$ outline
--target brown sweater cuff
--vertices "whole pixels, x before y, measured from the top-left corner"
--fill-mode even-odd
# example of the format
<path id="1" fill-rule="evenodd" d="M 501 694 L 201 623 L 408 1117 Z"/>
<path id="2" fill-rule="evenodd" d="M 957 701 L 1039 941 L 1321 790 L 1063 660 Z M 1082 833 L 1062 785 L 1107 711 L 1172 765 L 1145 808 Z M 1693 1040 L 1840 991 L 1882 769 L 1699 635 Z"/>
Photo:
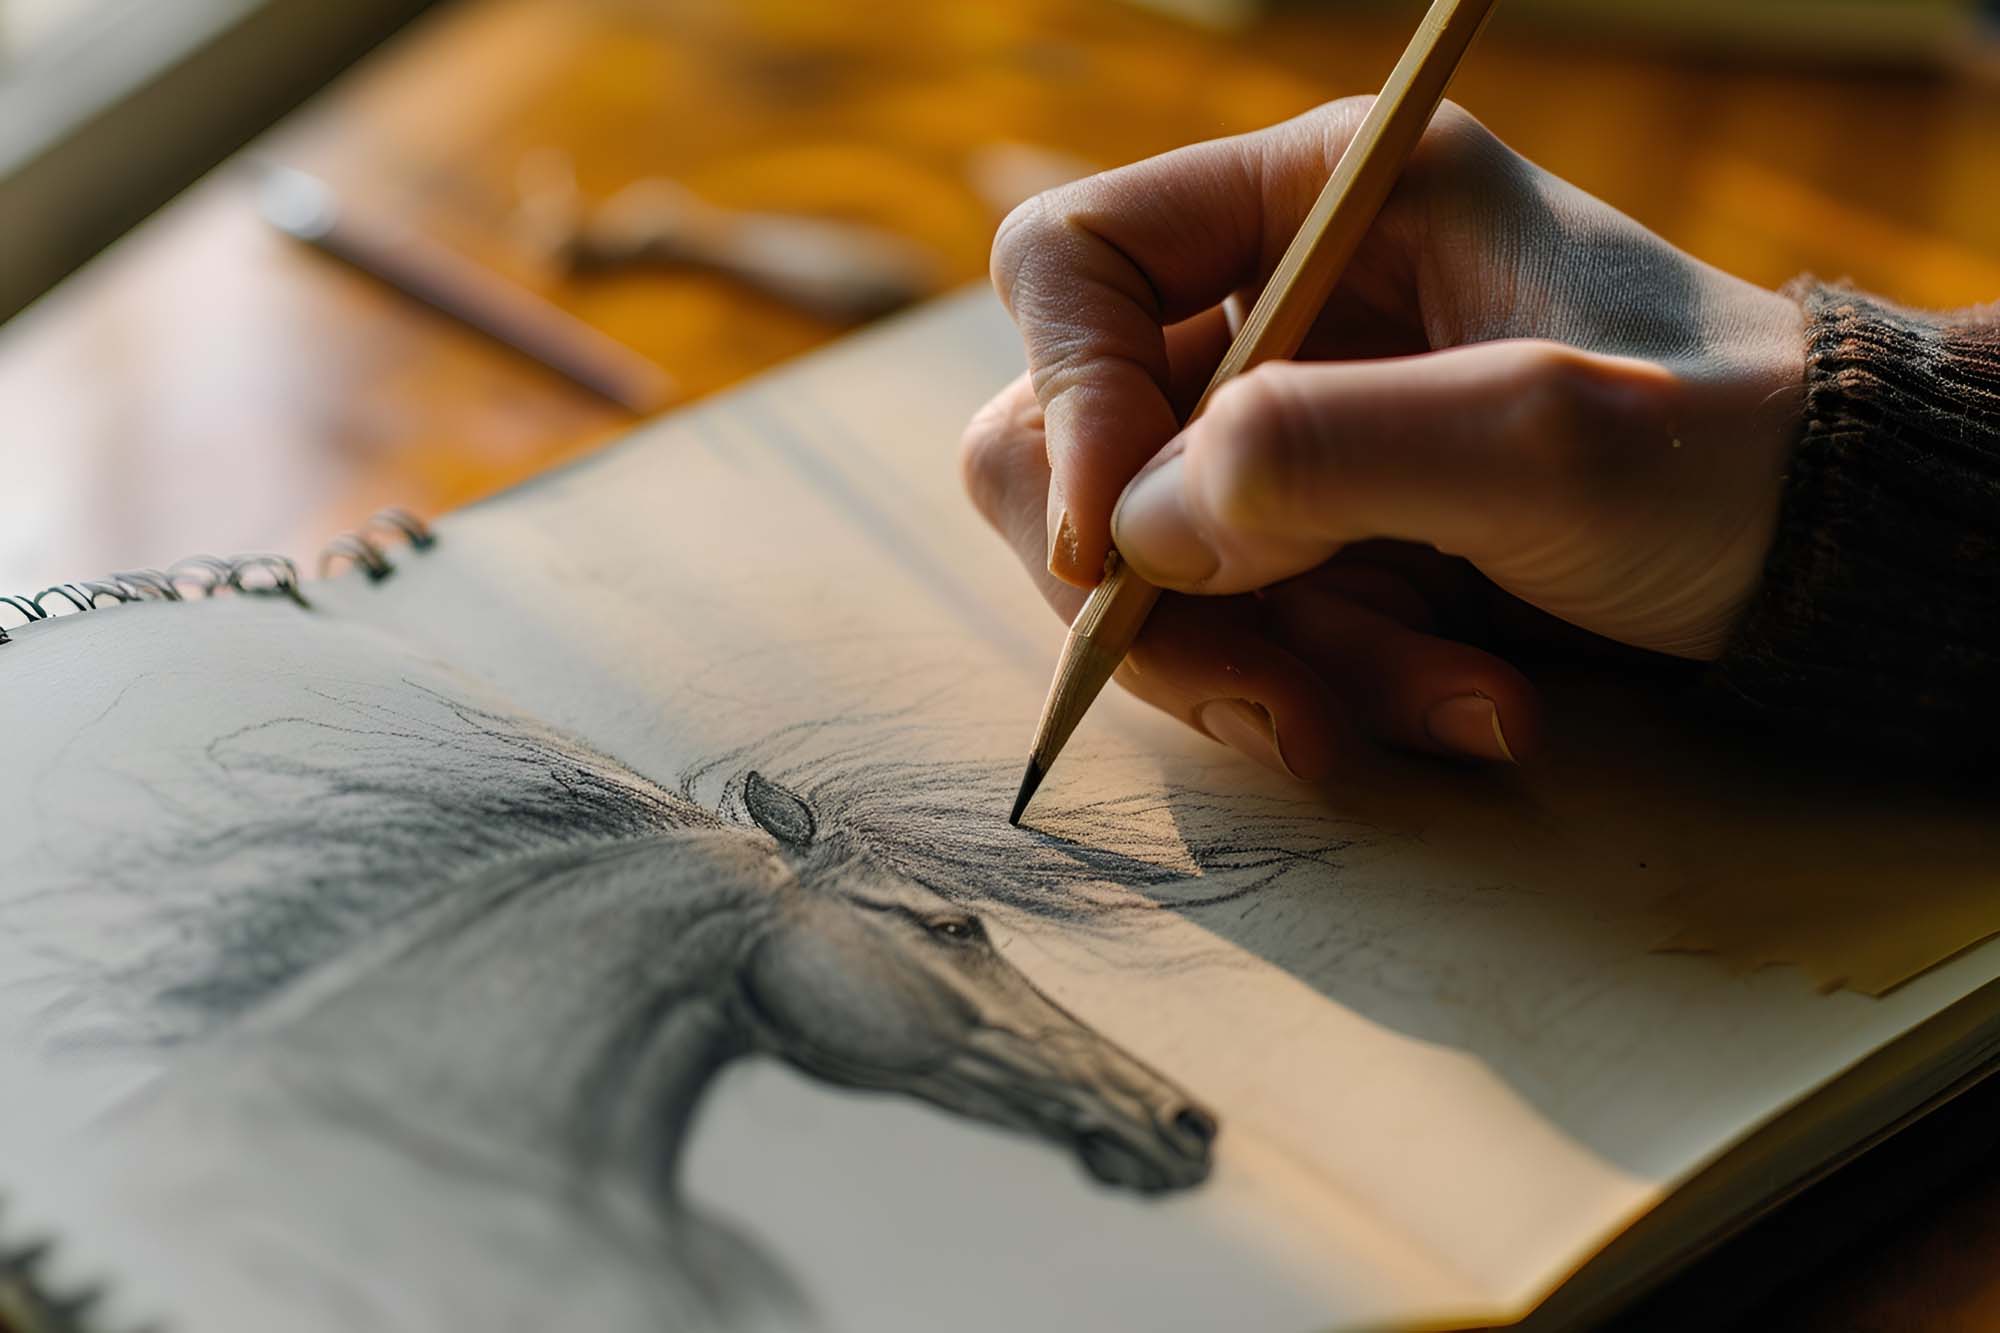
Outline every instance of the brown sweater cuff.
<path id="1" fill-rule="evenodd" d="M 1788 472 L 1779 529 L 1760 587 L 1711 679 L 1724 694 L 1766 720 L 1827 734 L 1843 747 L 1862 745 L 1965 758 L 2000 753 L 2000 329 L 1986 316 L 1922 316 L 1842 288 L 1803 283 L 1797 292 L 1808 319 L 1804 432 Z"/>

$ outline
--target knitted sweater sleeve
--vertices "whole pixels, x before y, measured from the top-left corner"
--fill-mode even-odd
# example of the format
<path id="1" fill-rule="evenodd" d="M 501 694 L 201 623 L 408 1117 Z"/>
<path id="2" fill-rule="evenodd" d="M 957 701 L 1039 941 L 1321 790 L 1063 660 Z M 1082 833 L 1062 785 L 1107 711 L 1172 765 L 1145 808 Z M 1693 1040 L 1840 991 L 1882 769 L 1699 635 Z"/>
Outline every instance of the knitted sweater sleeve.
<path id="1" fill-rule="evenodd" d="M 1951 316 L 1925 316 L 1840 288 L 1805 284 L 1794 291 L 1805 307 L 1807 336 L 1804 430 L 1787 475 L 1779 527 L 1760 586 L 1713 675 L 1713 683 L 1740 705 L 1777 724 L 1841 736 L 1841 744 L 1921 752 L 1938 758 L 2000 756 L 2000 325 L 1991 311 Z"/>

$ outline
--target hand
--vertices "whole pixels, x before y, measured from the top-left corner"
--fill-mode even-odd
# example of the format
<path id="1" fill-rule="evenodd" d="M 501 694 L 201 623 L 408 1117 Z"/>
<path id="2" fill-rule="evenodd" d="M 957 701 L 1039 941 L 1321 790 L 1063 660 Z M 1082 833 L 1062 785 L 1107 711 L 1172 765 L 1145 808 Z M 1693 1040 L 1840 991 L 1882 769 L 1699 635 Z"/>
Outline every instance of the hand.
<path id="1" fill-rule="evenodd" d="M 1020 554 L 1058 614 L 1071 617 L 1113 544 L 1140 575 L 1184 595 L 1163 597 L 1119 679 L 1145 699 L 1267 764 L 1307 779 L 1326 776 L 1361 739 L 1488 760 L 1520 759 L 1536 747 L 1541 717 L 1534 687 L 1492 648 L 1554 635 L 1701 660 L 1718 656 L 1757 582 L 1775 531 L 1784 468 L 1796 434 L 1803 380 L 1802 315 L 1794 302 L 1701 265 L 1615 211 L 1520 158 L 1455 106 L 1444 105 L 1295 362 L 1266 364 L 1227 384 L 1185 431 L 1179 425 L 1367 109 L 1353 98 L 1258 133 L 1191 147 L 1051 191 L 1015 210 L 995 238 L 993 281 L 1025 337 L 1030 371 L 975 417 L 962 444 L 966 483 L 978 507 Z"/>

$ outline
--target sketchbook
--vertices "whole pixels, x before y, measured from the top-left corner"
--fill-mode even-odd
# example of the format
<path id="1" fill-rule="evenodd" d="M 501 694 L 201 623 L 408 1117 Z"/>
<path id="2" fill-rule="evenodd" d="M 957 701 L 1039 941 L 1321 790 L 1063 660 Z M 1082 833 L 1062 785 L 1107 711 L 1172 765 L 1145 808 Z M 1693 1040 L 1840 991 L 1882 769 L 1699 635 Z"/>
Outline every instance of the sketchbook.
<path id="1" fill-rule="evenodd" d="M 1892 899 L 1902 922 L 1963 914 L 1990 884 L 1995 824 L 1983 809 L 1778 767 L 1655 701 L 1564 685 L 1549 760 L 1509 774 L 1386 758 L 1318 790 L 1285 784 L 1112 691 L 1091 714 L 1019 831 L 1004 819 L 1062 629 L 959 496 L 954 446 L 963 422 L 1022 362 L 998 303 L 977 293 L 930 306 L 652 426 L 587 461 L 435 523 L 342 540 L 336 577 L 301 581 L 283 561 L 207 562 L 14 602 L 0 669 L 0 1306 L 25 1330 L 130 1330 L 1430 1328 L 1512 1322 L 1571 1328 L 1614 1308 L 1820 1171 L 1984 1074 L 2000 1046 L 2000 946 L 1903 939 L 1888 962 L 1856 946 L 1894 933 L 1834 909 Z M 1801 884 L 1819 905 L 1813 940 L 1777 939 Z"/>

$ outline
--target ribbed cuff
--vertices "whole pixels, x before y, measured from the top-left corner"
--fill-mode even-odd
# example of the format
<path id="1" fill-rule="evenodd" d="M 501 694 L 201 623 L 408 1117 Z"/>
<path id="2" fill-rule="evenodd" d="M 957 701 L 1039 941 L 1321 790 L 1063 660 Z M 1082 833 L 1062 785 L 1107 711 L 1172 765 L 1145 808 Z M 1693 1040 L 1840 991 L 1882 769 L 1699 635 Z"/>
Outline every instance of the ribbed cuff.
<path id="1" fill-rule="evenodd" d="M 1916 315 L 1842 288 L 1802 283 L 1793 290 L 1807 314 L 1805 429 L 1788 472 L 1779 529 L 1760 587 L 1711 679 L 1724 694 L 1771 722 L 1838 735 L 1838 744 L 1968 757 L 2000 753 L 2000 332 L 1991 323 Z"/>

